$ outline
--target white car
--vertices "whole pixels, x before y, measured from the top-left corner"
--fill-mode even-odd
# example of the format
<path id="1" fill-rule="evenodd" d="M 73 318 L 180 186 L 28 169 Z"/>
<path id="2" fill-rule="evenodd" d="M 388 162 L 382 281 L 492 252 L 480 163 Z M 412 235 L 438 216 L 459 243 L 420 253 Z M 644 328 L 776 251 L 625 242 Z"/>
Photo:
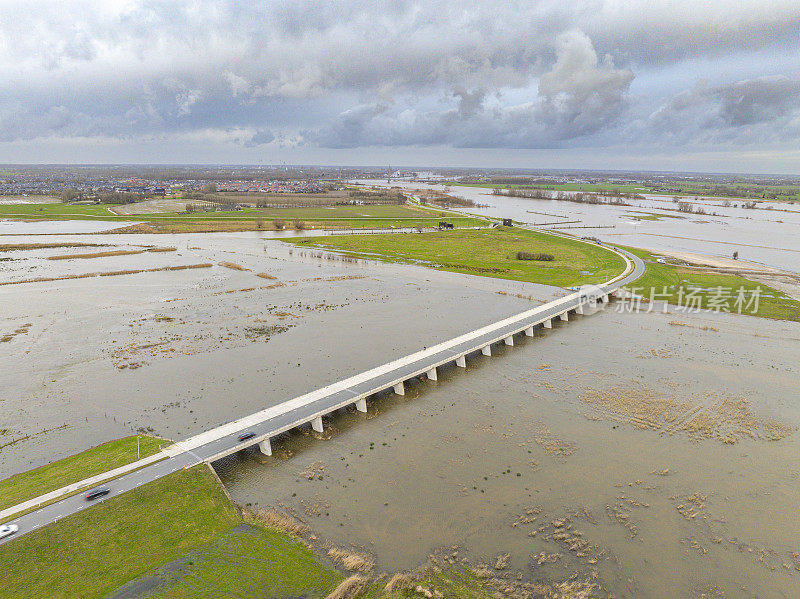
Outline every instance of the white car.
<path id="1" fill-rule="evenodd" d="M 14 534 L 18 531 L 18 526 L 12 524 L 10 525 L 0 525 L 0 539 L 5 538 Z"/>

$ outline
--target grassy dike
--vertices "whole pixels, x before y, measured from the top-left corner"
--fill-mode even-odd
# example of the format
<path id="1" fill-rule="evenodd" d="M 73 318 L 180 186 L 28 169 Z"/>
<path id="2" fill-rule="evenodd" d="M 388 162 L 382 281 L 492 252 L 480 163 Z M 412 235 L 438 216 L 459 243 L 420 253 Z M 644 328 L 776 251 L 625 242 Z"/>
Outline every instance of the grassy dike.
<path id="1" fill-rule="evenodd" d="M 626 265 L 621 257 L 600 246 L 558 236 L 512 227 L 499 227 L 485 230 L 459 230 L 420 234 L 317 237 L 281 240 L 298 246 L 345 252 L 356 257 L 401 263 L 422 264 L 429 267 L 447 271 L 546 284 L 565 287 L 589 283 L 601 283 L 621 273 Z M 555 259 L 549 262 L 516 259 L 517 251 L 552 254 Z"/>
<path id="2" fill-rule="evenodd" d="M 740 288 L 744 289 L 745 297 L 749 298 L 754 290 L 760 286 L 760 294 L 757 311 L 752 315 L 767 318 L 782 320 L 800 321 L 800 302 L 787 297 L 784 293 L 760 282 L 751 281 L 738 275 L 709 272 L 676 264 L 659 263 L 653 255 L 646 251 L 633 248 L 625 248 L 644 260 L 646 264 L 646 274 L 626 288 L 631 291 L 645 297 L 653 296 L 657 301 L 665 300 L 674 305 L 687 304 L 686 295 L 690 289 L 695 289 L 703 309 L 713 309 L 714 296 L 720 295 L 717 289 L 721 287 L 731 298 L 728 305 L 731 312 L 736 312 L 734 301 Z M 680 296 L 680 288 L 684 288 L 684 296 Z M 749 308 L 742 313 L 750 314 Z"/>
<path id="3" fill-rule="evenodd" d="M 112 441 L 98 446 L 77 455 L 71 456 L 0 481 L 0 509 L 4 509 L 95 475 L 135 462 L 139 457 L 144 458 L 157 453 L 160 445 L 166 445 L 170 442 L 157 438 L 143 435 L 139 439 L 139 454 L 137 454 L 137 436 L 132 436 Z"/>

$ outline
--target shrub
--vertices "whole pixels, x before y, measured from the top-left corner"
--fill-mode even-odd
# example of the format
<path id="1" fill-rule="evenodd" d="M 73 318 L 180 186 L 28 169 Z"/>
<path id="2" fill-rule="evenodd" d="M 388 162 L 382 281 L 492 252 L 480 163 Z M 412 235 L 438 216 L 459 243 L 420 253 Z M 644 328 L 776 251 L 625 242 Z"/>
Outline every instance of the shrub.
<path id="1" fill-rule="evenodd" d="M 533 253 L 521 251 L 516 252 L 516 258 L 519 260 L 525 260 L 548 261 L 552 261 L 556 258 L 553 255 L 545 253 Z"/>
<path id="2" fill-rule="evenodd" d="M 273 219 L 273 225 L 276 231 L 277 230 L 282 230 L 285 228 L 286 224 L 284 220 L 279 219 L 275 219 L 274 221 Z"/>
<path id="3" fill-rule="evenodd" d="M 301 220 L 297 219 L 293 220 L 293 225 L 296 230 L 304 230 L 306 226 L 305 222 Z"/>

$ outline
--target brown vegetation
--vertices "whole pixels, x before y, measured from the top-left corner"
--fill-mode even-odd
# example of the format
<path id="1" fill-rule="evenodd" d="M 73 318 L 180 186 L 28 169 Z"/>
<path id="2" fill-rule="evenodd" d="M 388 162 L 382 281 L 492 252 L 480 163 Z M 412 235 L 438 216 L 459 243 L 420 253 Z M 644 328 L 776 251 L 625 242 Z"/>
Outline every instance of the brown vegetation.
<path id="1" fill-rule="evenodd" d="M 257 276 L 261 278 L 272 280 L 276 279 L 278 278 L 274 276 L 267 273 L 256 273 L 256 277 Z"/>
<path id="2" fill-rule="evenodd" d="M 220 262 L 219 265 L 229 269 L 240 271 L 250 271 L 250 269 L 248 269 L 238 264 L 231 262 Z"/>
<path id="3" fill-rule="evenodd" d="M 0 244 L 0 252 L 24 250 L 46 249 L 57 248 L 88 247 L 102 247 L 104 244 L 84 243 L 58 243 L 34 243 L 12 244 Z"/>
<path id="4" fill-rule="evenodd" d="M 358 575 L 353 575 L 340 583 L 325 599 L 357 599 L 367 586 L 368 580 Z"/>
<path id="5" fill-rule="evenodd" d="M 113 250 L 109 251 L 80 254 L 71 254 L 50 256 L 46 259 L 51 260 L 83 259 L 115 256 L 139 254 L 143 253 L 147 250 Z"/>
<path id="6" fill-rule="evenodd" d="M 88 278 L 103 276 L 114 276 L 121 275 L 163 271 L 174 271 L 188 269 L 209 268 L 214 265 L 208 263 L 197 264 L 176 266 L 170 266 L 148 269 L 125 270 L 87 273 L 67 275 L 58 277 L 45 277 L 12 281 L 0 282 L 0 286 L 5 285 L 10 285 L 27 283 L 44 282 Z"/>

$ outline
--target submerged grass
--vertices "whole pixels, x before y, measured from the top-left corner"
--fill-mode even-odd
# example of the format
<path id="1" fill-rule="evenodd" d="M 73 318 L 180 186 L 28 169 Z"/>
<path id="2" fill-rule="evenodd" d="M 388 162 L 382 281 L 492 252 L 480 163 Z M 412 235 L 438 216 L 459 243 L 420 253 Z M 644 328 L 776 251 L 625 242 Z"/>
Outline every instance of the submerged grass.
<path id="1" fill-rule="evenodd" d="M 625 262 L 621 257 L 600 246 L 566 238 L 518 228 L 500 227 L 494 229 L 476 230 L 460 230 L 408 235 L 387 235 L 316 237 L 282 241 L 302 246 L 343 251 L 360 258 L 403 263 L 418 263 L 441 270 L 561 286 L 570 286 L 587 283 L 600 283 L 613 277 L 625 270 Z M 554 260 L 545 262 L 517 260 L 517 252 L 553 255 Z"/>

